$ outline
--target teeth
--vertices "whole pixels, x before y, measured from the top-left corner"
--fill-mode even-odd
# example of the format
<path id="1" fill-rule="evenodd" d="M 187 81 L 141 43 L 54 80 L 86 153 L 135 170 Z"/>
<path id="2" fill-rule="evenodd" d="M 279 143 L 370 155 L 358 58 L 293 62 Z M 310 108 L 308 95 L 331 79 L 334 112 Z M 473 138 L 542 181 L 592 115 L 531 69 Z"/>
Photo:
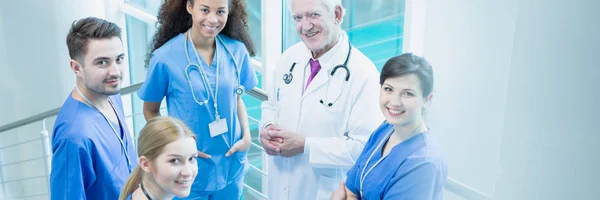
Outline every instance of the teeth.
<path id="1" fill-rule="evenodd" d="M 218 27 L 214 26 L 216 27 L 211 27 L 204 25 L 204 27 L 210 30 L 214 30 Z"/>
<path id="2" fill-rule="evenodd" d="M 310 33 L 306 34 L 306 36 L 311 37 L 317 34 L 316 32 L 314 33 Z"/>
<path id="3" fill-rule="evenodd" d="M 391 112 L 390 113 L 395 114 L 399 114 L 403 111 L 390 109 L 389 108 L 387 109 Z"/>
<path id="4" fill-rule="evenodd" d="M 183 185 L 187 185 L 191 182 L 189 181 L 175 181 L 178 183 Z"/>

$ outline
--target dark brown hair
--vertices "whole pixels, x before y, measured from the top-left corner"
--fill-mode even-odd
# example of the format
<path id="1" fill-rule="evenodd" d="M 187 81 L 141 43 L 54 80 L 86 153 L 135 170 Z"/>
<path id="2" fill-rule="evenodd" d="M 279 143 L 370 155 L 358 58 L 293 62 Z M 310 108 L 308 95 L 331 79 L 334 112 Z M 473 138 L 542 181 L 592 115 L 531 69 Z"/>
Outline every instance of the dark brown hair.
<path id="1" fill-rule="evenodd" d="M 67 36 L 66 41 L 69 53 L 70 59 L 81 59 L 83 55 L 87 52 L 89 40 L 94 39 L 108 39 L 113 37 L 117 37 L 121 40 L 121 28 L 114 23 L 107 21 L 103 19 L 92 17 L 87 17 L 73 22 L 70 30 Z"/>
<path id="2" fill-rule="evenodd" d="M 384 64 L 380 76 L 380 84 L 383 84 L 386 79 L 391 78 L 399 77 L 411 74 L 415 74 L 419 79 L 421 88 L 423 91 L 423 97 L 427 97 L 432 92 L 433 88 L 433 73 L 432 66 L 422 57 L 417 56 L 411 53 L 405 53 L 391 58 Z"/>
<path id="3" fill-rule="evenodd" d="M 186 5 L 188 1 L 193 4 L 195 0 L 166 0 L 161 7 L 158 14 L 158 29 L 152 40 L 151 49 L 148 55 L 147 54 L 146 66 L 148 66 L 152 52 L 159 48 L 175 36 L 188 30 L 192 25 L 192 16 L 187 12 Z M 240 41 L 244 43 L 250 56 L 255 56 L 255 48 L 248 31 L 247 13 L 244 0 L 229 0 L 229 9 L 227 22 L 221 33 L 227 36 Z"/>

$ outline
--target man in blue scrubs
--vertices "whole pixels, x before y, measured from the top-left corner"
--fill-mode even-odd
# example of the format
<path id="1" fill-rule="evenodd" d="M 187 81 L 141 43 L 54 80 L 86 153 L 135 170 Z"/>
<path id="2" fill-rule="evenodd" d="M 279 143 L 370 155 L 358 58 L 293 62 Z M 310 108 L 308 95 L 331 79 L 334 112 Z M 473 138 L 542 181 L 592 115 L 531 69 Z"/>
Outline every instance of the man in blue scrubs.
<path id="1" fill-rule="evenodd" d="M 52 145 L 53 152 L 51 177 L 50 175 L 51 199 L 117 199 L 124 183 L 127 179 L 131 171 L 136 165 L 137 156 L 125 122 L 122 102 L 119 93 L 122 76 L 121 72 L 124 61 L 124 50 L 121 38 L 121 29 L 115 24 L 102 19 L 89 17 L 74 22 L 67 37 L 67 44 L 71 60 L 70 66 L 76 76 L 76 87 L 67 98 L 58 114 L 53 132 Z"/>

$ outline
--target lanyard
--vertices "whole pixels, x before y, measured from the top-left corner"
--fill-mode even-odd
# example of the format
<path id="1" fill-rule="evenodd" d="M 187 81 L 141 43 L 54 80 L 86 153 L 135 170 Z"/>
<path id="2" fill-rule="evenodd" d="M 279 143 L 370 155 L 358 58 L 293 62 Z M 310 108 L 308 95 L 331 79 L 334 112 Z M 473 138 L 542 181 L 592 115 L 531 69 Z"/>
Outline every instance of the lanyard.
<path id="1" fill-rule="evenodd" d="M 186 41 L 186 45 L 188 41 L 188 37 L 192 45 L 193 49 L 200 69 L 201 78 L 205 89 L 208 88 L 209 96 L 212 97 L 214 105 L 215 111 L 215 119 L 217 120 L 221 119 L 218 111 L 217 98 L 219 87 L 219 62 L 217 62 L 216 71 L 216 81 L 215 86 L 216 90 L 213 94 L 213 91 L 209 83 L 208 78 L 205 72 L 203 67 L 201 66 L 202 64 L 200 57 L 191 37 L 190 31 L 188 31 L 187 34 Z M 188 83 L 190 87 L 192 95 L 196 103 L 200 104 L 198 105 L 204 105 L 199 101 L 198 101 L 193 89 L 193 87 L 189 78 L 188 76 Z M 215 47 L 216 54 L 215 59 L 219 58 L 218 51 Z M 186 47 L 186 55 L 188 50 Z M 186 74 L 188 73 L 186 69 Z"/>
<path id="2" fill-rule="evenodd" d="M 360 177 L 360 193 L 361 199 L 363 196 L 363 185 L 364 181 L 370 172 L 382 161 L 390 154 L 388 153 L 387 155 L 383 156 L 369 168 L 365 174 L 365 170 L 368 166 L 375 153 L 379 152 L 378 149 L 382 148 L 383 144 L 390 138 L 394 131 L 393 127 L 389 132 L 384 138 L 384 139 L 380 141 L 376 148 L 373 151 L 366 162 L 366 163 L 362 170 L 359 179 Z M 422 124 L 423 123 L 420 123 L 411 134 L 407 139 L 413 136 L 420 128 Z"/>
<path id="3" fill-rule="evenodd" d="M 92 102 L 76 87 L 76 90 L 78 93 L 87 103 L 89 105 L 101 114 L 108 124 L 119 141 L 122 148 L 125 154 L 126 159 L 128 166 L 129 173 L 131 173 L 131 164 L 129 156 L 126 148 L 125 147 L 124 143 L 120 135 L 113 126 L 112 124 L 106 116 L 100 110 L 96 105 Z M 115 111 L 112 103 L 109 98 L 109 105 L 110 103 L 112 109 L 115 113 L 116 115 L 116 111 Z M 126 135 L 125 132 L 124 135 Z M 117 117 L 118 119 L 118 114 Z"/>

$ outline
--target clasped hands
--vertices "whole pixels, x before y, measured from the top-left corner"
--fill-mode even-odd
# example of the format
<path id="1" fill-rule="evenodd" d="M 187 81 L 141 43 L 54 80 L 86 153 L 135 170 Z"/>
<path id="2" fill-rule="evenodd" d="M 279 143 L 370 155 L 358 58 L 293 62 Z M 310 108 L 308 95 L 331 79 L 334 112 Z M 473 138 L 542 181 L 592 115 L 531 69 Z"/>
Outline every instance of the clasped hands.
<path id="1" fill-rule="evenodd" d="M 292 132 L 283 130 L 276 124 L 269 125 L 260 132 L 260 141 L 267 154 L 272 156 L 276 156 L 291 157 L 304 152 L 305 138 L 304 136 L 300 136 Z"/>

